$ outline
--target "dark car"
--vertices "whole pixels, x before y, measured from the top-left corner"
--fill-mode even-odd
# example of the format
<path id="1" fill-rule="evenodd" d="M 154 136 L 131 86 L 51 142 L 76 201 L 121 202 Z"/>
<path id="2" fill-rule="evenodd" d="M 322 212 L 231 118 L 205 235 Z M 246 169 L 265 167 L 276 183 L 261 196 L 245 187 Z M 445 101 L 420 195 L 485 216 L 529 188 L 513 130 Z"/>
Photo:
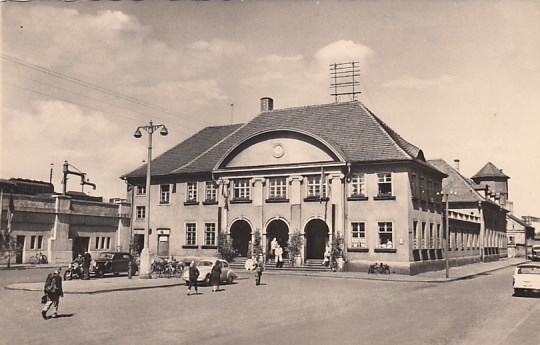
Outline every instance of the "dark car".
<path id="1" fill-rule="evenodd" d="M 95 260 L 95 266 L 94 270 L 97 277 L 102 277 L 106 274 L 111 273 L 115 275 L 119 275 L 121 273 L 128 273 L 131 261 L 131 274 L 134 275 L 138 268 L 136 263 L 132 256 L 127 252 L 101 252 Z"/>

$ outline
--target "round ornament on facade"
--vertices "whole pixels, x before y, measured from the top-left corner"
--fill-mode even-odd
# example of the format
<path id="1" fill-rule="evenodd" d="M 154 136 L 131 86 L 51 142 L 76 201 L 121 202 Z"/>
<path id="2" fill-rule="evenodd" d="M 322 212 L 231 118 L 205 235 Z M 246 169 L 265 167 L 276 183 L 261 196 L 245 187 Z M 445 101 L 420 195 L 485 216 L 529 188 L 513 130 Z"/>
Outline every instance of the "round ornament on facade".
<path id="1" fill-rule="evenodd" d="M 277 144 L 273 146 L 273 151 L 272 153 L 275 158 L 281 158 L 284 154 L 284 149 L 282 145 L 281 144 Z"/>

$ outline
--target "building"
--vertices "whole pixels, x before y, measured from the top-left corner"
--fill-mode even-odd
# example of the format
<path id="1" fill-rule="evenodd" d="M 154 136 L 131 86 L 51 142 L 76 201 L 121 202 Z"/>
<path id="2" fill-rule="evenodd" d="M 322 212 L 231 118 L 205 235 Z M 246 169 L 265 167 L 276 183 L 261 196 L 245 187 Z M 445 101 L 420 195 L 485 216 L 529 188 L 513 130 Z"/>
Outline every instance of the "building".
<path id="1" fill-rule="evenodd" d="M 104 250 L 129 250 L 131 209 L 130 204 L 125 202 L 113 204 L 88 199 L 88 197 L 75 192 L 67 195 L 55 194 L 53 185 L 49 183 L 19 179 L 0 180 L 1 195 L 0 202 L 1 209 L 0 224 L 3 239 L 9 234 L 18 247 L 11 262 L 19 264 L 31 262 L 31 259 L 40 253 L 46 255 L 50 263 L 63 264 L 70 263 L 77 253 L 84 253 L 87 249 L 93 256 Z M 7 261 L 7 257 L 1 257 L 0 261 Z"/>
<path id="2" fill-rule="evenodd" d="M 490 190 L 485 183 L 477 183 L 472 179 L 466 178 L 459 172 L 458 167 L 454 168 L 442 159 L 435 159 L 428 162 L 449 176 L 443 180 L 442 191 L 448 194 L 449 244 L 449 260 L 455 265 L 498 260 L 508 256 L 507 248 L 508 244 L 506 233 L 506 217 L 508 212 L 500 202 L 507 199 L 507 192 L 504 198 L 500 197 L 496 198 L 496 194 L 485 192 Z"/>
<path id="3" fill-rule="evenodd" d="M 507 216 L 507 225 L 508 247 L 508 257 L 522 257 L 527 258 L 531 253 L 532 247 L 535 243 L 535 229 L 532 225 L 528 224 L 522 219 L 510 213 Z"/>
<path id="4" fill-rule="evenodd" d="M 146 191 L 146 164 L 122 177 L 132 187 L 126 199 L 133 200 L 133 232 L 137 241 L 142 244 L 146 233 L 146 192 L 151 196 L 150 252 L 157 256 L 196 257 L 216 255 L 217 249 L 216 237 L 220 231 L 228 234 L 238 255 L 245 256 L 257 231 L 262 237 L 266 257 L 270 254 L 270 242 L 274 237 L 285 249 L 290 235 L 297 231 L 303 236 L 302 262 L 322 259 L 327 244 L 336 235 L 344 236 L 346 270 L 365 270 L 372 262 L 385 262 L 397 273 L 411 274 L 444 267 L 442 247 L 442 207 L 439 192 L 445 174 L 426 162 L 423 151 L 405 140 L 358 101 L 273 110 L 273 100 L 262 98 L 260 113 L 248 123 L 206 128 L 152 160 L 151 189 Z"/>

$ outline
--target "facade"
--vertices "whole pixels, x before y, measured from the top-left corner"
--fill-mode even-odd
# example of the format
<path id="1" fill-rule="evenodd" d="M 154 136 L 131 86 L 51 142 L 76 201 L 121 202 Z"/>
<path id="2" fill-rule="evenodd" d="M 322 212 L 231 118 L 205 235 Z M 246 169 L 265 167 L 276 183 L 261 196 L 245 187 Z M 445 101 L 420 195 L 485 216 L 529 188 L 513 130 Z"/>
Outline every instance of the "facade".
<path id="1" fill-rule="evenodd" d="M 440 158 L 428 162 L 449 176 L 443 180 L 442 191 L 448 193 L 449 227 L 449 258 L 453 265 L 457 265 L 478 262 L 493 261 L 508 256 L 508 244 L 506 232 L 506 218 L 508 211 L 500 204 L 501 198 L 489 198 L 495 194 L 485 193 L 486 189 L 485 185 L 478 184 L 474 181 L 461 175 L 458 170 Z"/>
<path id="2" fill-rule="evenodd" d="M 11 262 L 16 264 L 29 263 L 33 257 L 41 253 L 47 256 L 49 263 L 64 264 L 71 262 L 77 253 L 83 253 L 87 250 L 94 256 L 101 251 L 110 250 L 129 250 L 131 208 L 128 203 L 111 204 L 102 202 L 78 199 L 74 196 L 64 195 L 55 195 L 53 186 L 47 183 L 17 179 L 0 181 L 0 185 L 2 192 L 0 225 L 3 235 L 9 234 L 15 242 L 18 248 Z M 44 193 L 43 186 L 49 187 Z M 1 261 L 8 261 L 4 256 Z"/>
<path id="3" fill-rule="evenodd" d="M 532 247 L 535 243 L 535 228 L 524 221 L 524 220 L 517 217 L 512 214 L 507 214 L 508 254 L 509 257 L 522 257 L 527 258 L 531 253 Z"/>
<path id="4" fill-rule="evenodd" d="M 152 161 L 151 188 L 146 191 L 146 165 L 121 177 L 131 185 L 127 200 L 133 200 L 133 232 L 137 241 L 142 244 L 146 235 L 146 198 L 150 192 L 151 207 L 150 252 L 156 256 L 197 257 L 217 255 L 217 234 L 222 231 L 229 236 L 238 255 L 245 256 L 257 231 L 262 237 L 265 257 L 270 254 L 270 243 L 274 237 L 285 250 L 289 237 L 296 231 L 303 236 L 302 261 L 322 260 L 326 245 L 337 235 L 344 237 L 344 257 L 347 269 L 364 271 L 373 262 L 386 262 L 395 273 L 411 274 L 443 267 L 442 208 L 439 192 L 445 174 L 426 162 L 422 150 L 404 140 L 358 101 L 275 110 L 270 99 L 262 100 L 261 113 L 245 124 L 205 128 Z"/>

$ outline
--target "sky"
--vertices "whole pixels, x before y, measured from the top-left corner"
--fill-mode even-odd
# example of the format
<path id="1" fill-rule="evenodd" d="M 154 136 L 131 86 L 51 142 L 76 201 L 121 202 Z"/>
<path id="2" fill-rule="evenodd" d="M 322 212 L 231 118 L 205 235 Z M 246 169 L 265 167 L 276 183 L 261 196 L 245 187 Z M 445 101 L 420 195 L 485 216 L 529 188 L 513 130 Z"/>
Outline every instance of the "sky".
<path id="1" fill-rule="evenodd" d="M 357 61 L 360 67 L 360 101 L 408 141 L 421 148 L 428 159 L 442 158 L 451 164 L 459 158 L 461 174 L 471 177 L 490 161 L 509 176 L 509 194 L 516 215 L 540 216 L 540 66 L 540 0 L 504 1 L 193 1 L 45 1 L 1 2 L 2 67 L 1 178 L 23 178 L 49 182 L 51 169 L 56 191 L 62 191 L 62 165 L 68 160 L 71 170 L 83 172 L 97 190 L 85 185 L 84 192 L 106 198 L 126 196 L 126 184 L 119 177 L 139 167 L 147 158 L 148 133 L 138 140 L 132 136 L 137 127 L 153 123 L 167 125 L 169 136 L 153 135 L 153 158 L 207 126 L 244 123 L 258 114 L 260 97 L 272 97 L 277 108 L 333 103 L 329 63 Z M 71 175 L 66 189 L 81 191 L 80 178 Z"/>

